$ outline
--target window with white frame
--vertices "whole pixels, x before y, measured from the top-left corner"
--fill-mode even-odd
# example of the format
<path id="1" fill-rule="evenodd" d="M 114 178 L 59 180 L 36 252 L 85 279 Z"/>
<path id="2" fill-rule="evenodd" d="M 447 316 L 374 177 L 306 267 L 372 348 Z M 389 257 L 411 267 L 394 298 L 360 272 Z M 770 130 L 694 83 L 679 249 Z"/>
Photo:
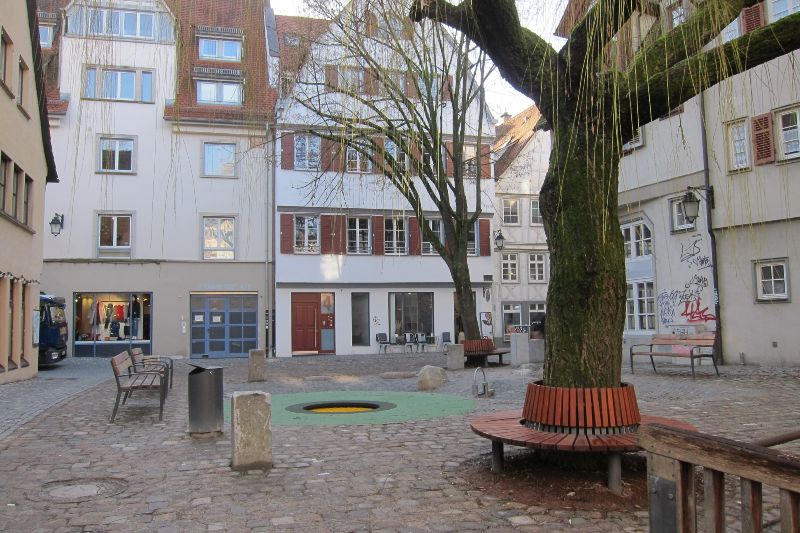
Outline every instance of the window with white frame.
<path id="1" fill-rule="evenodd" d="M 653 281 L 641 281 L 627 284 L 626 299 L 626 324 L 625 329 L 632 331 L 650 331 L 655 330 L 655 308 L 654 285 Z"/>
<path id="2" fill-rule="evenodd" d="M 385 254 L 390 255 L 390 254 L 399 255 L 407 253 L 406 242 L 405 219 L 401 218 L 386 218 L 384 224 L 384 248 Z"/>
<path id="3" fill-rule="evenodd" d="M 232 217 L 203 217 L 203 259 L 210 260 L 231 260 L 235 259 L 235 219 Z"/>
<path id="4" fill-rule="evenodd" d="M 533 225 L 538 225 L 542 224 L 543 220 L 541 215 L 540 202 L 538 198 L 532 198 L 530 202 L 531 212 L 530 211 L 531 223 Z"/>
<path id="5" fill-rule="evenodd" d="M 101 136 L 99 146 L 100 157 L 99 158 L 99 172 L 125 173 L 135 173 L 135 168 L 134 161 L 135 139 L 126 137 L 109 137 Z"/>
<path id="6" fill-rule="evenodd" d="M 300 36 L 295 33 L 286 33 L 284 37 L 284 42 L 287 46 L 296 47 L 300 45 Z"/>
<path id="7" fill-rule="evenodd" d="M 226 61 L 240 61 L 242 57 L 242 42 L 239 40 L 232 40 L 215 38 L 201 37 L 198 44 L 200 59 L 206 59 Z"/>
<path id="8" fill-rule="evenodd" d="M 150 40 L 154 39 L 154 13 L 146 12 L 127 11 L 104 9 L 92 9 L 87 9 L 87 26 L 89 35 L 110 36 Z"/>
<path id="9" fill-rule="evenodd" d="M 243 85 L 241 82 L 224 81 L 209 81 L 197 80 L 197 104 L 204 104 L 227 105 L 242 105 L 243 101 L 243 95 L 242 91 Z"/>
<path id="10" fill-rule="evenodd" d="M 503 223 L 509 225 L 519 225 L 519 200 L 511 198 L 512 199 L 506 198 L 502 200 L 503 206 Z"/>
<path id="11" fill-rule="evenodd" d="M 472 226 L 468 227 L 467 234 L 467 254 L 472 256 L 478 255 L 479 250 L 478 245 L 476 238 L 476 225 L 473 224 Z"/>
<path id="12" fill-rule="evenodd" d="M 5 31 L 0 28 L 0 79 L 5 85 L 10 84 L 10 80 L 11 74 L 10 70 L 11 62 L 11 58 L 12 42 Z"/>
<path id="13" fill-rule="evenodd" d="M 384 152 L 396 161 L 396 167 L 401 172 L 406 172 L 408 169 L 408 157 L 392 139 L 386 139 L 384 143 Z M 388 161 L 387 159 L 386 170 L 390 170 Z"/>
<path id="14" fill-rule="evenodd" d="M 674 198 L 669 200 L 671 213 L 672 232 L 691 230 L 695 228 L 695 221 L 689 222 L 686 218 L 683 210 L 682 197 L 680 198 Z"/>
<path id="15" fill-rule="evenodd" d="M 781 159 L 791 159 L 800 157 L 800 137 L 799 133 L 800 115 L 800 108 L 779 112 L 778 121 L 779 136 L 778 141 Z"/>
<path id="16" fill-rule="evenodd" d="M 641 128 L 637 128 L 630 140 L 623 144 L 622 148 L 623 152 L 627 152 L 631 151 L 644 145 L 644 127 L 639 127 Z"/>
<path id="17" fill-rule="evenodd" d="M 501 253 L 501 280 L 504 282 L 518 282 L 518 253 Z"/>
<path id="18" fill-rule="evenodd" d="M 769 0 L 769 22 L 774 22 L 783 18 L 800 10 L 800 0 Z"/>
<path id="19" fill-rule="evenodd" d="M 737 171 L 749 168 L 749 161 L 747 131 L 745 120 L 741 120 L 727 124 L 727 130 L 729 158 L 729 171 Z"/>
<path id="20" fill-rule="evenodd" d="M 424 223 L 430 228 L 431 232 L 438 236 L 440 243 L 444 243 L 444 234 L 442 222 L 440 219 L 425 219 Z M 438 253 L 432 243 L 426 240 L 423 233 L 423 237 L 421 247 L 421 253 L 424 255 L 437 255 Z"/>
<path id="21" fill-rule="evenodd" d="M 529 321 L 531 322 L 538 321 L 542 320 L 546 311 L 546 305 L 543 301 L 538 303 L 529 303 Z"/>
<path id="22" fill-rule="evenodd" d="M 235 143 L 212 143 L 208 142 L 204 144 L 204 176 L 234 177 L 236 164 L 236 147 Z"/>
<path id="23" fill-rule="evenodd" d="M 788 260 L 784 259 L 777 259 L 773 260 L 760 260 L 755 262 L 756 291 L 757 300 L 762 301 L 788 300 L 790 295 L 789 288 L 788 265 Z"/>
<path id="24" fill-rule="evenodd" d="M 55 26 L 51 25 L 39 24 L 39 37 L 40 47 L 43 49 L 51 48 L 52 47 L 55 31 Z"/>
<path id="25" fill-rule="evenodd" d="M 545 271 L 546 259 L 546 255 L 542 253 L 529 253 L 529 281 L 539 283 L 546 281 Z"/>
<path id="26" fill-rule="evenodd" d="M 723 43 L 727 43 L 737 38 L 741 35 L 739 19 L 738 17 L 735 19 L 722 30 L 721 34 Z"/>
<path id="27" fill-rule="evenodd" d="M 23 201 L 21 223 L 28 225 L 30 221 L 31 207 L 31 196 L 33 184 L 33 181 L 27 174 L 24 178 L 23 196 L 22 203 Z"/>
<path id="28" fill-rule="evenodd" d="M 359 172 L 364 173 L 369 171 L 371 167 L 371 163 L 368 155 L 370 150 L 367 144 L 363 142 L 356 142 L 357 145 L 348 145 L 346 149 L 346 168 L 348 172 Z"/>
<path id="29" fill-rule="evenodd" d="M 25 94 L 28 84 L 28 74 L 29 70 L 27 65 L 21 57 L 18 64 L 18 72 L 16 101 L 18 105 L 23 107 L 26 103 L 25 98 Z"/>
<path id="30" fill-rule="evenodd" d="M 625 253 L 626 258 L 642 257 L 652 255 L 653 248 L 652 233 L 648 225 L 643 222 L 638 222 L 632 224 L 626 225 L 622 227 Z"/>
<path id="31" fill-rule="evenodd" d="M 298 215 L 294 216 L 295 228 L 294 253 L 307 253 L 314 254 L 319 253 L 319 220 L 318 216 L 311 216 Z"/>
<path id="32" fill-rule="evenodd" d="M 378 84 L 378 91 L 381 96 L 404 95 L 405 93 L 405 73 L 401 71 L 387 70 L 382 70 L 379 74 L 381 78 L 380 82 Z"/>
<path id="33" fill-rule="evenodd" d="M 463 158 L 464 172 L 466 176 L 471 177 L 477 176 L 478 163 L 477 150 L 475 145 L 471 144 L 464 144 L 462 154 Z M 485 178 L 488 176 L 482 176 Z"/>
<path id="34" fill-rule="evenodd" d="M 680 2 L 672 5 L 667 8 L 668 20 L 669 25 L 670 23 L 670 28 L 674 28 L 686 21 L 687 13 L 686 9 Z"/>
<path id="35" fill-rule="evenodd" d="M 431 168 L 434 175 L 438 175 L 440 168 L 442 172 L 446 172 L 446 148 L 443 143 L 440 147 L 440 155 L 438 163 L 427 149 L 423 146 L 421 163 L 423 164 L 427 163 Z"/>
<path id="36" fill-rule="evenodd" d="M 509 333 L 518 331 L 518 329 L 522 324 L 522 315 L 521 311 L 522 307 L 521 304 L 503 304 L 502 308 L 503 316 L 503 327 L 504 335 L 508 335 Z"/>
<path id="37" fill-rule="evenodd" d="M 362 68 L 354 67 L 339 67 L 338 76 L 338 84 L 339 88 L 347 91 L 360 92 L 364 89 L 364 71 Z"/>
<path id="38" fill-rule="evenodd" d="M 131 234 L 132 216 L 129 214 L 102 214 L 98 216 L 98 246 L 101 252 L 116 252 L 129 253 L 131 245 Z"/>
<path id="39" fill-rule="evenodd" d="M 153 71 L 137 70 L 109 69 L 98 67 L 86 67 L 83 90 L 83 97 L 89 99 L 100 99 L 133 102 L 153 102 Z"/>
<path id="40" fill-rule="evenodd" d="M 319 137 L 307 134 L 299 134 L 294 136 L 294 168 L 298 170 L 318 170 L 320 166 L 320 162 L 321 142 Z"/>
<path id="41" fill-rule="evenodd" d="M 371 254 L 370 243 L 370 217 L 348 217 L 347 252 L 350 254 Z"/>

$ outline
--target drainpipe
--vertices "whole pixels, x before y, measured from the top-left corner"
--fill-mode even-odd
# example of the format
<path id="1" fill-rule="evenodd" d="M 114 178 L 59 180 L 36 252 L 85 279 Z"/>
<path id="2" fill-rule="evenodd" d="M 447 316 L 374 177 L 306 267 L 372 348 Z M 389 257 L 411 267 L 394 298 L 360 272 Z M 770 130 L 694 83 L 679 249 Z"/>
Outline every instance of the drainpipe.
<path id="1" fill-rule="evenodd" d="M 719 363 L 724 363 L 724 358 L 722 335 L 723 331 L 722 327 L 720 297 L 718 279 L 717 247 L 715 234 L 713 230 L 712 211 L 713 193 L 710 182 L 708 155 L 706 125 L 705 100 L 706 90 L 700 94 L 701 140 L 701 146 L 703 161 L 703 173 L 706 196 L 706 223 L 710 244 L 710 248 L 712 267 L 712 279 L 714 295 L 714 307 L 716 319 L 716 350 Z"/>

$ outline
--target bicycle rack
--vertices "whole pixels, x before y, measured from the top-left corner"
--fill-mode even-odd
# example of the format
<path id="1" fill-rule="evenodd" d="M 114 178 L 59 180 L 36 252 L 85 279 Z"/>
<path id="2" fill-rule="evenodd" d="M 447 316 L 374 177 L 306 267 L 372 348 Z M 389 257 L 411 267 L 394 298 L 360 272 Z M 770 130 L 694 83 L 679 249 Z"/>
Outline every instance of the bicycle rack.
<path id="1" fill-rule="evenodd" d="M 473 379 L 472 392 L 474 397 L 481 397 L 488 398 L 494 396 L 495 390 L 489 387 L 485 372 L 482 367 L 475 368 Z M 478 370 L 483 374 L 483 380 L 480 384 L 478 381 Z"/>

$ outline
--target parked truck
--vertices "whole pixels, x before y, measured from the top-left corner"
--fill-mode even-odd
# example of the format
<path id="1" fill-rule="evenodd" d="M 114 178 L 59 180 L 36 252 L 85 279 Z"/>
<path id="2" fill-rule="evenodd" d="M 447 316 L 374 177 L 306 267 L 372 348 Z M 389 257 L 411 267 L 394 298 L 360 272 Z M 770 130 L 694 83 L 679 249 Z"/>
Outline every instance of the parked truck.
<path id="1" fill-rule="evenodd" d="M 59 362 L 67 356 L 68 327 L 65 312 L 66 303 L 65 298 L 41 293 L 40 301 L 39 346 L 39 366 L 51 365 Z"/>

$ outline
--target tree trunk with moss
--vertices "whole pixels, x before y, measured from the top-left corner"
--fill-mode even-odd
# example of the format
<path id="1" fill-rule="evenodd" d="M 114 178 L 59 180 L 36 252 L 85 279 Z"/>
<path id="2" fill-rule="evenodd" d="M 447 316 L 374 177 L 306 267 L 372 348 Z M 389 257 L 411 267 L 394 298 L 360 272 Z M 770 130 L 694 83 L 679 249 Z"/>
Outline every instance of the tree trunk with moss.
<path id="1" fill-rule="evenodd" d="M 468 35 L 490 56 L 507 82 L 534 100 L 552 130 L 552 152 L 547 176 L 541 192 L 541 208 L 551 254 L 551 276 L 547 301 L 545 383 L 554 386 L 612 387 L 620 385 L 626 293 L 624 250 L 617 214 L 618 167 L 624 143 L 632 139 L 639 127 L 663 115 L 722 80 L 800 48 L 800 12 L 715 48 L 703 50 L 743 8 L 756 4 L 755 0 L 707 0 L 696 6 L 685 21 L 637 51 L 628 61 L 609 66 L 606 54 L 623 27 L 637 10 L 648 11 L 653 6 L 636 0 L 598 0 L 572 30 L 569 41 L 557 52 L 545 40 L 521 25 L 514 0 L 473 0 L 456 4 L 443 0 L 414 0 L 409 17 L 416 22 L 429 17 Z"/>

